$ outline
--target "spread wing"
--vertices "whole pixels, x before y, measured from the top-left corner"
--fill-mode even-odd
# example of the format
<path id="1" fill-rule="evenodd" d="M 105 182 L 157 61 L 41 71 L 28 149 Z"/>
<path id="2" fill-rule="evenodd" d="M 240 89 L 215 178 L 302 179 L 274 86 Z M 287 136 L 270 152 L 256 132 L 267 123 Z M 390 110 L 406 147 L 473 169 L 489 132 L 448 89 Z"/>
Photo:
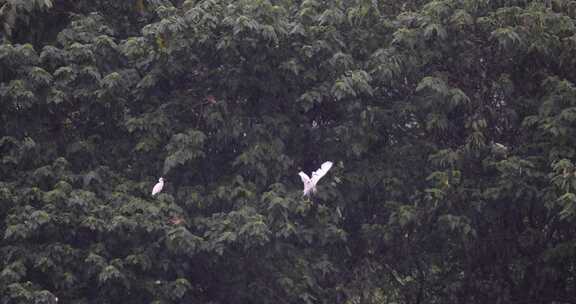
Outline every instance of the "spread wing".
<path id="1" fill-rule="evenodd" d="M 299 174 L 301 178 L 304 185 L 303 193 L 304 197 L 305 195 L 309 195 L 310 192 L 313 187 L 312 188 L 311 180 L 308 175 L 301 171 Z"/>
<path id="2" fill-rule="evenodd" d="M 329 161 L 322 163 L 321 168 L 320 168 L 312 173 L 311 182 L 312 180 L 313 185 L 317 185 L 316 184 L 323 176 L 327 174 L 327 173 L 331 168 L 333 164 L 333 163 Z"/>
<path id="3" fill-rule="evenodd" d="M 301 178 L 303 183 L 306 184 L 310 181 L 310 179 L 308 175 L 301 171 L 301 172 L 298 173 Z"/>

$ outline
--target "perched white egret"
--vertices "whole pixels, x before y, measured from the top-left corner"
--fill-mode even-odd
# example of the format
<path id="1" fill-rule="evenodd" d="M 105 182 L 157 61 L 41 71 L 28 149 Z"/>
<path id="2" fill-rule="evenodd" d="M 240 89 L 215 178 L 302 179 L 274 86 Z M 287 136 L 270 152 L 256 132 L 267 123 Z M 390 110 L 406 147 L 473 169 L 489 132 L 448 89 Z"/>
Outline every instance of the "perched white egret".
<path id="1" fill-rule="evenodd" d="M 311 178 L 303 172 L 298 172 L 301 178 L 304 185 L 303 196 L 310 195 L 316 192 L 316 185 L 321 178 L 329 171 L 333 164 L 332 162 L 328 161 L 323 163 L 319 169 L 313 172 Z"/>
<path id="2" fill-rule="evenodd" d="M 158 180 L 160 181 L 153 187 L 152 193 L 152 197 L 153 196 L 159 193 L 162 189 L 164 185 L 164 180 L 162 177 Z"/>

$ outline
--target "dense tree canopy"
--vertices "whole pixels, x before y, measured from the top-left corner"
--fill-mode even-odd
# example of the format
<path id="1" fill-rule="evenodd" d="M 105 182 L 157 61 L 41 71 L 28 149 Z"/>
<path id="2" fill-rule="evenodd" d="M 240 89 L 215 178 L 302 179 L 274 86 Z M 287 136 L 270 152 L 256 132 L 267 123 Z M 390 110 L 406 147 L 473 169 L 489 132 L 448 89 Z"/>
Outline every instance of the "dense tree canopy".
<path id="1" fill-rule="evenodd" d="M 361 303 L 576 303 L 576 1 L 480 0 L 78 0 L 0 0 L 0 303 Z M 299 171 L 311 172 L 328 159 L 335 163 L 311 199 L 303 197 Z M 163 191 L 154 198 L 149 194 L 161 175 L 167 180 Z"/>

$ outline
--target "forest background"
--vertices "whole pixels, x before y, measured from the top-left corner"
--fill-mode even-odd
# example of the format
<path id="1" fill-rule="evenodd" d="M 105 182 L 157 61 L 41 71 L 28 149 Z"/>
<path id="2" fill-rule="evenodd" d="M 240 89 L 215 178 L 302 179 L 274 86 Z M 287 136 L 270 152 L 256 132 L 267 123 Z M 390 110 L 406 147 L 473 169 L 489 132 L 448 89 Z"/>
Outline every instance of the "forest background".
<path id="1" fill-rule="evenodd" d="M 0 303 L 415 303 L 576 303 L 576 22 L 576 1 L 398 0 L 0 0 Z M 303 198 L 299 170 L 309 173 L 327 159 L 335 162 L 312 199 Z M 167 178 L 163 193 L 153 198 L 149 193 L 160 176 Z"/>

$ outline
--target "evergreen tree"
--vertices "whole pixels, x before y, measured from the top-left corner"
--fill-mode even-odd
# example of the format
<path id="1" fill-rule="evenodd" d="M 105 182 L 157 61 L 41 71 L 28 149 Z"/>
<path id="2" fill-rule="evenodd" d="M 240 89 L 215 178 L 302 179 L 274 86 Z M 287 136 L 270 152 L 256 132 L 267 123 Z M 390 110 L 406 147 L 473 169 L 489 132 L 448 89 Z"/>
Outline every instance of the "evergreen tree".
<path id="1" fill-rule="evenodd" d="M 576 8 L 574 1 L 394 0 L 130 0 L 126 1 L 0 0 L 0 303 L 468 303 L 576 303 L 576 71 Z M 299 171 L 310 172 L 329 159 L 335 163 L 311 198 L 303 197 Z M 153 197 L 150 192 L 160 176 L 167 180 L 161 193 Z"/>

